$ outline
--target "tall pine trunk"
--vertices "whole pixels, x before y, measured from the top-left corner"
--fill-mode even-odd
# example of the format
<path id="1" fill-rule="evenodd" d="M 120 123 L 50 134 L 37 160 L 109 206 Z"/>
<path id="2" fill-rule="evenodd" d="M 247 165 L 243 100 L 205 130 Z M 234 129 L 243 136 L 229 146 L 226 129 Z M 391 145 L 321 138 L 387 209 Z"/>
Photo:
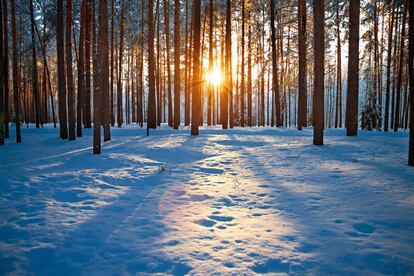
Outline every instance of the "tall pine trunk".
<path id="1" fill-rule="evenodd" d="M 408 60 L 409 75 L 410 97 L 410 123 L 409 146 L 409 152 L 408 163 L 410 166 L 414 166 L 414 66 L 413 62 L 414 56 L 414 2 L 409 0 L 409 47 L 408 51 L 409 55 Z"/>
<path id="2" fill-rule="evenodd" d="M 193 58 L 193 67 L 192 90 L 192 105 L 191 128 L 191 135 L 198 135 L 199 133 L 200 107 L 201 81 L 200 77 L 201 73 L 200 50 L 200 43 L 201 21 L 201 0 L 193 0 L 193 25 L 194 29 L 193 40 L 194 49 Z"/>
<path id="3" fill-rule="evenodd" d="M 180 124 L 180 85 L 180 46 L 180 39 L 181 41 L 180 32 L 180 0 L 175 0 L 174 13 L 174 129 L 178 129 Z"/>
<path id="4" fill-rule="evenodd" d="M 72 39 L 71 41 L 72 33 L 72 0 L 66 0 L 67 4 L 66 15 L 66 38 L 65 42 L 66 48 L 66 59 L 67 81 L 68 108 L 69 126 L 69 140 L 75 140 L 75 94 L 73 82 L 72 58 Z"/>
<path id="5" fill-rule="evenodd" d="M 314 130 L 313 145 L 323 145 L 324 114 L 324 56 L 325 46 L 324 15 L 325 9 L 324 4 L 324 0 L 313 0 L 314 16 L 314 45 L 313 43 L 314 51 L 314 85 L 313 108 L 313 120 Z"/>
<path id="6" fill-rule="evenodd" d="M 402 23 L 401 30 L 401 37 L 400 48 L 399 61 L 398 70 L 396 98 L 395 112 L 394 131 L 397 132 L 400 124 L 400 109 L 401 95 L 402 81 L 402 77 L 404 62 L 404 56 L 405 34 L 405 29 L 406 21 L 408 6 L 408 0 L 404 0 L 404 7 Z"/>
<path id="7" fill-rule="evenodd" d="M 277 73 L 277 59 L 276 54 L 277 56 L 276 41 L 275 16 L 275 0 L 270 0 L 270 6 L 271 4 L 270 11 L 271 43 L 272 51 L 272 79 L 273 83 L 272 87 L 274 96 L 273 100 L 275 107 L 276 126 L 278 127 L 282 125 L 280 110 L 280 104 L 279 91 Z"/>
<path id="8" fill-rule="evenodd" d="M 68 139 L 67 120 L 67 114 L 66 91 L 65 64 L 65 60 L 64 41 L 64 21 L 63 4 L 63 0 L 57 0 L 57 12 L 56 16 L 57 22 L 56 26 L 57 60 L 58 82 L 58 90 L 59 112 L 60 134 L 61 139 Z"/>
<path id="9" fill-rule="evenodd" d="M 346 112 L 346 120 L 347 136 L 353 136 L 357 135 L 358 125 L 358 103 L 359 81 L 359 35 L 360 13 L 360 0 L 350 0 L 349 21 L 350 21 L 349 32 L 349 48 L 348 71 L 348 87 L 347 91 Z"/>
<path id="10" fill-rule="evenodd" d="M 154 27 L 153 4 L 153 0 L 148 0 L 148 26 L 149 24 L 148 31 L 148 71 L 149 77 L 148 75 L 149 83 L 148 101 L 147 116 L 147 128 L 156 128 L 156 111 L 155 78 L 155 65 L 154 60 L 155 62 L 154 49 Z"/>

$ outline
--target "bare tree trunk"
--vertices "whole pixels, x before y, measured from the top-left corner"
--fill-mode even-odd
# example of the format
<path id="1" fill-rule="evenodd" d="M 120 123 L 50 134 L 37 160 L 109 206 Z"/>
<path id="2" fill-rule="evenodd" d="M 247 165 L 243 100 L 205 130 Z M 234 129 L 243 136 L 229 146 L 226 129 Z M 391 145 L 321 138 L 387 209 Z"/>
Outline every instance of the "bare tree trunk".
<path id="1" fill-rule="evenodd" d="M 410 166 L 414 166 L 414 66 L 413 62 L 414 56 L 414 1 L 408 1 L 409 3 L 409 47 L 408 51 L 409 55 L 408 60 L 409 75 L 410 97 L 410 118 L 409 151 L 408 163 Z"/>
<path id="2" fill-rule="evenodd" d="M 121 0 L 121 11 L 120 28 L 119 57 L 118 64 L 117 95 L 117 123 L 118 127 L 121 127 L 123 122 L 123 110 L 122 89 L 122 64 L 123 58 L 124 36 L 124 2 L 125 1 Z"/>
<path id="3" fill-rule="evenodd" d="M 231 14 L 232 16 L 231 5 L 231 1 L 229 0 L 227 2 L 227 11 L 226 20 L 227 18 L 226 27 L 226 57 L 227 83 L 228 95 L 227 99 L 229 99 L 229 114 L 230 128 L 233 128 L 234 124 L 233 98 L 233 82 L 232 75 L 233 77 L 232 64 L 232 41 L 231 36 L 232 38 Z"/>
<path id="4" fill-rule="evenodd" d="M 5 82 L 7 78 L 3 74 L 0 74 L 0 145 L 4 145 L 5 141 L 5 111 L 4 88 Z M 4 28 L 0 27 L 0 70 L 3 70 L 4 66 L 5 58 L 3 48 L 3 29 Z M 2 2 L 7 0 L 0 0 L 0 22 L 4 21 L 3 20 L 3 16 L 2 11 L 3 4 Z"/>
<path id="5" fill-rule="evenodd" d="M 156 128 L 156 114 L 155 83 L 155 79 L 154 72 L 155 74 L 154 53 L 154 27 L 153 4 L 153 0 L 148 0 L 148 25 L 149 23 L 148 32 L 148 63 L 149 85 L 148 99 L 147 120 L 147 128 Z"/>
<path id="6" fill-rule="evenodd" d="M 275 0 L 271 0 L 270 5 L 271 5 L 270 10 L 271 39 L 272 55 L 272 75 L 273 83 L 274 99 L 273 99 L 275 106 L 276 122 L 276 126 L 278 127 L 282 125 L 280 113 L 280 106 L 279 91 L 277 75 L 277 61 L 276 56 L 277 52 L 276 45 L 276 40 L 275 19 Z"/>
<path id="7" fill-rule="evenodd" d="M 347 136 L 353 136 L 357 135 L 358 125 L 358 103 L 359 81 L 359 35 L 360 13 L 360 0 L 350 0 L 350 8 L 349 12 L 350 16 L 349 37 L 349 49 L 348 72 L 348 87 L 347 91 L 346 112 L 346 118 Z"/>
<path id="8" fill-rule="evenodd" d="M 213 70 L 213 30 L 214 4 L 214 0 L 210 0 L 209 19 L 210 28 L 209 29 L 209 68 L 210 74 Z M 212 123 L 212 95 L 214 87 L 211 83 L 207 83 L 208 87 L 207 86 L 208 91 L 207 108 L 207 124 L 209 127 Z"/>
<path id="9" fill-rule="evenodd" d="M 400 111 L 401 93 L 402 81 L 402 77 L 404 58 L 405 33 L 405 29 L 406 21 L 408 6 L 408 0 L 404 0 L 404 8 L 402 24 L 401 29 L 401 37 L 400 48 L 398 72 L 397 87 L 396 101 L 395 114 L 394 131 L 397 132 L 399 127 L 400 121 Z"/>
<path id="10" fill-rule="evenodd" d="M 202 85 L 200 77 L 201 70 L 200 53 L 200 43 L 201 21 L 201 0 L 194 0 L 193 3 L 194 10 L 193 11 L 193 24 L 194 28 L 193 43 L 194 47 L 193 62 L 193 76 L 192 103 L 191 129 L 191 135 L 199 135 L 200 103 L 201 85 Z"/>
<path id="11" fill-rule="evenodd" d="M 180 33 L 180 0 L 175 0 L 174 13 L 174 129 L 178 129 L 180 124 L 180 90 L 181 86 L 180 81 L 180 40 L 181 40 Z"/>
<path id="12" fill-rule="evenodd" d="M 172 128 L 174 123 L 173 116 L 172 102 L 171 87 L 171 77 L 170 56 L 170 38 L 169 33 L 170 35 L 169 18 L 169 2 L 168 0 L 164 0 L 164 15 L 165 33 L 166 39 L 165 44 L 166 50 L 167 80 L 167 84 L 168 106 L 168 125 Z M 179 0 L 176 0 L 175 3 L 178 1 Z M 175 38 L 174 41 L 175 43 Z"/>
<path id="13" fill-rule="evenodd" d="M 241 85 L 240 92 L 240 126 L 243 127 L 245 126 L 245 67 L 244 69 L 245 63 L 245 52 L 244 48 L 245 40 L 245 0 L 242 0 L 242 21 L 241 42 L 241 74 L 240 87 Z"/>
<path id="14" fill-rule="evenodd" d="M 342 68 L 341 53 L 341 47 L 340 28 L 339 7 L 339 1 L 337 1 L 336 18 L 336 25 L 337 47 L 337 62 L 336 83 L 336 101 L 335 106 L 336 104 L 335 113 L 335 128 L 339 127 L 338 126 L 338 119 L 339 121 L 339 125 L 341 128 L 342 122 L 342 108 L 341 104 L 342 94 L 342 73 L 341 66 Z"/>
<path id="15" fill-rule="evenodd" d="M 115 122 L 114 107 L 114 53 L 115 55 L 114 46 L 115 35 L 114 30 L 114 20 L 115 22 L 114 13 L 114 0 L 111 0 L 111 55 L 110 66 L 111 66 L 110 73 L 110 118 L 111 126 L 114 126 Z M 143 6 L 142 4 L 142 8 L 143 10 Z"/>
<path id="16" fill-rule="evenodd" d="M 72 0 L 66 0 L 67 4 L 66 15 L 66 42 L 65 40 L 66 46 L 66 59 L 67 81 L 68 107 L 69 127 L 69 140 L 75 140 L 75 95 L 73 82 L 72 61 L 72 39 L 71 41 L 72 33 Z"/>
<path id="17" fill-rule="evenodd" d="M 29 3 L 30 8 L 31 28 L 31 37 L 32 59 L 32 89 L 34 97 L 34 101 L 35 117 L 36 128 L 39 128 L 40 124 L 40 102 L 39 97 L 38 82 L 37 61 L 36 49 L 35 40 L 34 16 L 33 5 L 33 0 L 30 0 Z"/>
<path id="18" fill-rule="evenodd" d="M 392 2 L 392 6 L 390 5 L 392 13 L 391 17 L 391 21 L 392 22 L 388 21 L 388 36 L 387 57 L 387 75 L 386 86 L 385 105 L 384 126 L 384 131 L 388 131 L 389 123 L 389 117 L 390 95 L 391 73 L 391 68 L 392 40 L 392 32 L 394 27 L 395 13 L 395 0 L 391 0 Z"/>
<path id="19" fill-rule="evenodd" d="M 16 142 L 21 143 L 20 120 L 20 107 L 19 109 L 20 103 L 19 95 L 18 74 L 17 49 L 17 32 L 16 28 L 15 9 L 15 1 L 11 0 L 11 7 L 12 41 L 12 60 L 13 82 L 13 86 L 14 108 L 15 115 L 16 133 Z"/>
<path id="20" fill-rule="evenodd" d="M 60 136 L 63 140 L 68 138 L 67 123 L 67 115 L 66 92 L 65 64 L 65 60 L 64 55 L 65 55 L 64 46 L 64 27 L 63 4 L 63 0 L 57 0 L 57 24 L 56 31 L 57 53 L 58 81 L 59 111 L 60 132 Z"/>
<path id="21" fill-rule="evenodd" d="M 251 27 L 249 22 L 248 31 L 248 58 L 247 81 L 247 98 L 248 100 L 247 104 L 248 108 L 247 107 L 248 122 L 248 126 L 252 128 L 252 56 L 251 58 L 252 54 L 251 31 Z M 248 17 L 249 18 L 250 20 L 250 14 Z M 250 11 L 249 10 L 249 15 L 250 13 Z"/>
<path id="22" fill-rule="evenodd" d="M 8 5 L 7 7 L 8 0 L 3 0 L 3 32 L 4 40 L 3 38 L 4 48 L 4 61 L 3 65 L 1 69 L 3 74 L 4 80 L 4 100 L 5 104 L 4 113 L 4 137 L 9 139 L 9 112 L 10 114 L 9 107 L 9 61 L 8 32 Z"/>
<path id="23" fill-rule="evenodd" d="M 108 29 L 108 5 L 107 0 L 99 0 L 99 17 L 98 48 L 99 53 L 98 54 L 98 84 L 101 90 L 100 92 L 102 104 L 101 105 L 102 112 L 99 114 L 102 114 L 103 118 L 100 118 L 103 123 L 104 135 L 104 142 L 111 140 L 110 128 L 110 124 L 111 120 L 110 113 L 112 109 L 110 105 L 109 84 L 109 52 Z M 99 132 L 100 135 L 100 129 Z"/>
<path id="24" fill-rule="evenodd" d="M 189 123 L 189 94 L 189 90 L 188 92 L 189 86 L 189 60 L 188 29 L 188 21 L 189 13 L 188 0 L 186 0 L 186 5 L 185 10 L 186 10 L 185 31 L 185 61 L 184 59 L 185 67 L 185 84 L 184 93 L 185 101 L 184 106 L 185 114 L 185 125 L 186 127 Z M 190 32 L 190 36 L 191 38 L 191 34 Z"/>
<path id="25" fill-rule="evenodd" d="M 313 145 L 323 145 L 324 116 L 324 56 L 325 46 L 324 15 L 325 9 L 324 4 L 324 0 L 313 0 L 314 18 L 314 86 L 313 109 L 313 118 L 314 132 Z"/>
<path id="26" fill-rule="evenodd" d="M 84 52 L 85 46 L 85 24 L 87 24 L 86 17 L 87 9 L 87 5 L 86 0 L 82 0 L 81 15 L 80 29 L 79 42 L 79 48 L 78 52 L 79 52 L 78 64 L 77 68 L 78 72 L 77 103 L 77 136 L 82 138 L 82 110 L 84 95 L 85 84 L 84 75 L 84 68 L 85 56 Z"/>
<path id="27" fill-rule="evenodd" d="M 91 11 L 91 5 L 90 0 L 85 0 L 87 1 L 86 5 L 85 34 L 85 44 L 84 48 L 85 54 L 85 83 L 84 94 L 82 98 L 83 117 L 84 127 L 87 128 L 91 128 L 91 16 L 92 18 Z"/>

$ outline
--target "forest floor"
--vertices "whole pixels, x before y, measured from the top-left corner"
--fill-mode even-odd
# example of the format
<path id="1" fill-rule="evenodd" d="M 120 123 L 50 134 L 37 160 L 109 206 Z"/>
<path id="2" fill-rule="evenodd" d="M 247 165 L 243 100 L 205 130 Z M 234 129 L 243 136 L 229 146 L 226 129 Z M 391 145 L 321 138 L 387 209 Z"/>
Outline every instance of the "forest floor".
<path id="1" fill-rule="evenodd" d="M 11 272 L 19 274 L 77 274 L 98 275 L 148 273 L 189 274 L 252 274 L 259 273 L 324 274 L 414 274 L 414 169 L 407 167 L 408 133 L 359 132 L 359 137 L 346 137 L 344 130 L 327 130 L 323 147 L 312 146 L 312 130 L 258 128 L 225 130 L 218 128 L 202 128 L 198 137 L 191 137 L 188 129 L 175 131 L 165 127 L 152 131 L 148 138 L 144 130 L 134 126 L 112 129 L 113 140 L 104 144 L 101 155 L 92 155 L 92 131 L 86 129 L 84 137 L 72 142 L 58 139 L 58 129 L 22 129 L 23 144 L 16 145 L 12 136 L 0 150 L 0 274 Z"/>

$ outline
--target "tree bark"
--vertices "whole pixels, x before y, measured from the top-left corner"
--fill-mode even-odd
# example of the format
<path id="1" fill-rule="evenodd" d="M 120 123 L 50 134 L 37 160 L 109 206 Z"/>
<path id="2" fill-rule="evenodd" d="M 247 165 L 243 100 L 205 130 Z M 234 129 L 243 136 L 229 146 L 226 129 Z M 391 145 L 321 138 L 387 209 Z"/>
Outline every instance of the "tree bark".
<path id="1" fill-rule="evenodd" d="M 410 97 L 410 123 L 409 144 L 409 152 L 408 163 L 410 166 L 414 166 L 414 66 L 413 62 L 414 56 L 414 1 L 408 1 L 409 3 L 409 47 L 408 51 L 409 55 L 408 60 L 409 75 Z"/>
<path id="2" fill-rule="evenodd" d="M 63 0 L 57 0 L 57 17 L 56 32 L 57 54 L 58 88 L 59 114 L 60 132 L 60 136 L 63 140 L 68 138 L 67 122 L 67 115 L 66 92 L 65 64 L 65 60 L 64 55 L 65 55 L 64 46 L 64 25 Z"/>
<path id="3" fill-rule="evenodd" d="M 0 74 L 0 145 L 4 145 L 5 139 L 5 112 L 4 87 L 6 78 L 3 74 Z M 3 70 L 4 66 L 5 59 L 3 48 L 3 29 L 4 28 L 0 27 L 0 70 Z M 3 12 L 2 14 L 3 5 L 2 1 L 8 1 L 6 0 L 0 0 L 0 22 L 2 22 L 3 18 Z"/>
<path id="4" fill-rule="evenodd" d="M 325 46 L 324 15 L 325 9 L 324 4 L 324 0 L 313 0 L 314 16 L 314 85 L 313 110 L 313 118 L 314 132 L 313 145 L 323 145 L 324 114 L 324 56 Z"/>
<path id="5" fill-rule="evenodd" d="M 174 129 L 178 129 L 180 124 L 180 90 L 181 86 L 180 81 L 180 42 L 181 39 L 180 34 L 180 0 L 175 0 L 174 13 Z"/>
<path id="6" fill-rule="evenodd" d="M 399 58 L 397 86 L 395 114 L 394 131 L 397 132 L 400 124 L 400 108 L 401 96 L 402 80 L 402 76 L 404 60 L 404 56 L 405 34 L 405 30 L 406 20 L 408 8 L 408 0 L 404 0 L 404 9 L 402 23 L 401 30 L 401 34 L 400 51 Z"/>
<path id="7" fill-rule="evenodd" d="M 66 47 L 66 59 L 67 81 L 68 108 L 69 128 L 69 140 L 75 140 L 75 95 L 73 81 L 72 58 L 72 39 L 71 41 L 72 35 L 72 0 L 66 0 L 67 4 L 66 15 L 66 41 L 65 39 Z"/>
<path id="8" fill-rule="evenodd" d="M 4 113 L 4 137 L 9 139 L 9 112 L 10 114 L 9 107 L 9 62 L 8 29 L 8 0 L 3 0 L 3 32 L 4 40 L 3 38 L 4 48 L 4 61 L 3 65 L 1 69 L 3 73 L 4 81 L 4 100 L 5 104 Z"/>
<path id="9" fill-rule="evenodd" d="M 347 136 L 353 136 L 357 135 L 358 125 L 358 104 L 359 82 L 359 35 L 360 13 L 360 0 L 350 0 L 350 6 L 349 15 L 350 19 L 349 34 L 349 49 L 348 72 L 348 87 L 347 91 L 346 112 L 346 118 Z"/>
<path id="10" fill-rule="evenodd" d="M 149 85 L 148 99 L 147 118 L 147 128 L 156 128 L 156 115 L 155 82 L 155 77 L 154 72 L 155 74 L 154 53 L 154 27 L 153 4 L 153 0 L 148 0 L 148 25 L 149 23 L 148 32 L 148 63 Z"/>
<path id="11" fill-rule="evenodd" d="M 200 74 L 201 70 L 200 55 L 200 43 L 201 21 L 201 0 L 194 0 L 193 3 L 194 10 L 193 11 L 193 24 L 194 28 L 193 43 L 194 47 L 193 60 L 193 78 L 192 82 L 193 86 L 192 93 L 192 105 L 191 128 L 191 135 L 199 135 L 200 104 L 201 84 Z"/>
<path id="12" fill-rule="evenodd" d="M 271 7 L 270 8 L 270 14 L 271 36 L 272 58 L 272 76 L 273 84 L 272 86 L 274 93 L 273 92 L 274 97 L 273 102 L 274 100 L 275 108 L 276 126 L 278 127 L 282 125 L 280 111 L 280 106 L 279 91 L 277 75 L 277 61 L 276 57 L 277 53 L 276 44 L 276 40 L 275 17 L 275 0 L 271 0 L 270 3 Z"/>

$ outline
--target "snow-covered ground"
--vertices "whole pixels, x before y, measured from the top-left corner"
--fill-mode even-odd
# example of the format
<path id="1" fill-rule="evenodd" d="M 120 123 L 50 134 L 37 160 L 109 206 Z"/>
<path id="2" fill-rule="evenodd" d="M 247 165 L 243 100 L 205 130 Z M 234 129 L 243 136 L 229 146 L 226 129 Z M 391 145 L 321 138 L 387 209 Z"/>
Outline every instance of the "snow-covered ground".
<path id="1" fill-rule="evenodd" d="M 325 147 L 312 146 L 312 130 L 258 128 L 225 130 L 218 128 L 202 128 L 199 137 L 191 137 L 188 129 L 176 131 L 166 128 L 151 131 L 151 136 L 145 137 L 145 129 L 128 127 L 112 130 L 113 140 L 104 144 L 101 155 L 93 155 L 91 131 L 86 129 L 84 138 L 71 142 L 58 139 L 58 129 L 23 129 L 21 145 L 15 145 L 13 136 L 0 150 L 0 274 L 12 273 L 109 275 L 149 273 L 174 274 L 253 274 L 257 273 L 326 274 L 414 274 L 414 170 L 406 165 L 408 141 L 406 133 L 359 132 L 359 137 L 346 137 L 343 130 L 326 130 Z"/>

